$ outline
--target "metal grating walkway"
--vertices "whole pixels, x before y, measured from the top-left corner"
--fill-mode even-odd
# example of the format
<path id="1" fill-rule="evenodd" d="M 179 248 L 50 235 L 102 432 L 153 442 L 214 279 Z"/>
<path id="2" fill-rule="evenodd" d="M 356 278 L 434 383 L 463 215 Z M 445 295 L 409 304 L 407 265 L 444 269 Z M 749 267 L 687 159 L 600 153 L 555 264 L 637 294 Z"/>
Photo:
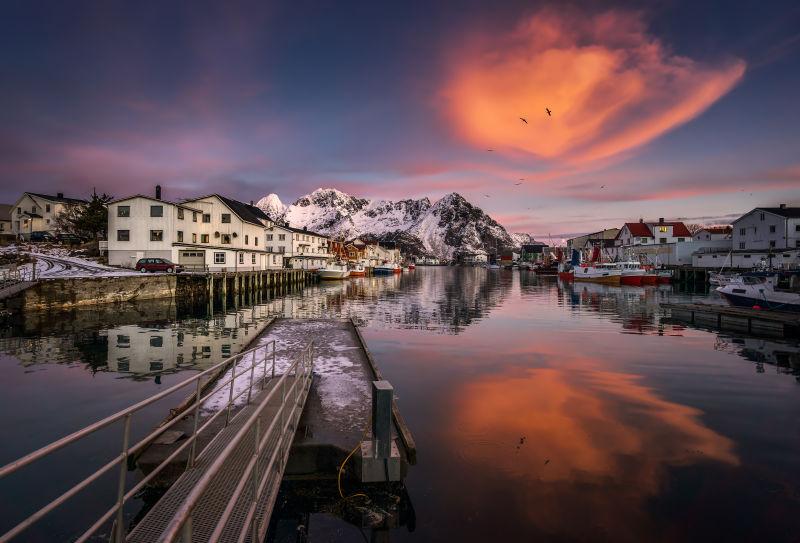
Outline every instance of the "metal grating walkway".
<path id="1" fill-rule="evenodd" d="M 197 503 L 191 521 L 191 542 L 204 542 L 209 541 L 218 521 L 231 502 L 235 500 L 231 515 L 222 532 L 219 541 L 241 541 L 240 535 L 244 531 L 248 531 L 244 541 L 252 541 L 247 525 L 247 515 L 256 491 L 255 481 L 263 481 L 270 460 L 277 447 L 281 447 L 271 470 L 273 476 L 266 481 L 267 486 L 261 494 L 256 509 L 257 526 L 265 526 L 269 519 L 298 420 L 303 409 L 311 380 L 306 383 L 297 383 L 300 387 L 296 402 L 287 408 L 288 425 L 286 430 L 271 433 L 256 463 L 255 478 L 251 474 L 238 497 L 234 497 L 247 466 L 254 454 L 255 426 L 245 430 L 246 434 L 227 459 L 222 469 Z M 253 414 L 260 411 L 265 422 L 263 430 L 275 419 L 281 405 L 281 394 L 275 394 L 267 403 L 263 402 L 278 380 L 272 380 L 263 391 L 254 397 L 252 403 L 241 409 L 231 421 L 206 447 L 195 465 L 184 473 L 136 526 L 126 540 L 133 542 L 150 543 L 164 540 L 164 533 L 176 515 L 177 511 L 202 476 Z M 290 389 L 298 377 L 288 375 L 285 381 L 286 388 Z M 294 401 L 293 397 L 287 397 L 287 401 Z"/>

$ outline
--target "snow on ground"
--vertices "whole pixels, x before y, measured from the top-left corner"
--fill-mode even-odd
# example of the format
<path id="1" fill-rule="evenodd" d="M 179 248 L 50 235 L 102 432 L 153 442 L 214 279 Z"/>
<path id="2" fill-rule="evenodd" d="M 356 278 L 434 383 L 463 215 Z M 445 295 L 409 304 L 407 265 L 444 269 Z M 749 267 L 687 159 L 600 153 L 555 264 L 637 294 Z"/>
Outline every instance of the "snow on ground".
<path id="1" fill-rule="evenodd" d="M 253 372 L 253 382 L 257 385 L 265 374 L 263 359 L 267 357 L 266 374 L 271 376 L 272 366 L 272 348 L 268 344 L 273 338 L 276 342 L 276 377 L 283 374 L 312 338 L 322 338 L 314 347 L 314 373 L 317 384 L 316 389 L 322 403 L 323 416 L 329 420 L 356 425 L 364 423 L 360 412 L 368 402 L 370 395 L 369 380 L 365 378 L 361 359 L 363 355 L 358 345 L 353 344 L 353 335 L 346 329 L 350 324 L 343 320 L 340 326 L 332 326 L 329 320 L 307 320 L 277 321 L 265 336 L 259 338 L 259 345 L 255 351 L 258 365 Z M 251 382 L 252 353 L 247 353 L 242 357 L 233 388 L 233 396 L 242 395 L 233 402 L 235 406 L 245 405 L 247 398 L 247 390 Z M 213 412 L 226 408 L 230 395 L 229 383 L 206 400 L 202 407 L 205 412 Z M 230 380 L 233 374 L 230 368 L 216 381 L 220 384 Z M 244 369 L 246 373 L 239 375 Z"/>
<path id="2" fill-rule="evenodd" d="M 76 277 L 119 276 L 137 274 L 133 270 L 117 268 L 98 263 L 87 258 L 79 256 L 69 249 L 64 247 L 39 244 L 23 244 L 21 245 L 11 245 L 0 249 L 0 253 L 8 254 L 15 253 L 29 255 L 35 259 L 36 273 L 36 278 L 44 279 L 51 278 Z M 23 278 L 28 279 L 32 277 L 33 263 L 27 263 L 17 267 Z"/>

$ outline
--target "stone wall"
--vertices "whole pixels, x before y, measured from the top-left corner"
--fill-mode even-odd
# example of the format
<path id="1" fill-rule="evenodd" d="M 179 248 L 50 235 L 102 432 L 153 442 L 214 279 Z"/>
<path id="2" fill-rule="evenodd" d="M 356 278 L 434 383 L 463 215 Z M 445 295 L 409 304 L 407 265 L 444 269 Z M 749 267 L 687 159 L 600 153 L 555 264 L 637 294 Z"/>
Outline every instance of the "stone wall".
<path id="1" fill-rule="evenodd" d="M 21 308 L 27 311 L 68 309 L 99 304 L 106 304 L 133 301 L 171 298 L 175 296 L 177 279 L 175 275 L 155 275 L 145 274 L 132 276 L 71 278 L 41 280 L 37 285 L 26 290 L 20 297 Z"/>

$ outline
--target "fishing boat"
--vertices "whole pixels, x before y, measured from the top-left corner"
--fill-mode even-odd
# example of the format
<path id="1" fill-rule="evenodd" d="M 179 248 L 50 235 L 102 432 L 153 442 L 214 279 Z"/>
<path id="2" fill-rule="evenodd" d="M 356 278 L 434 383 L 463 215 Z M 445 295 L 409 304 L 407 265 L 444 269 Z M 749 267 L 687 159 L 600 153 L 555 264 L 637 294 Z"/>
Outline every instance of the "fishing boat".
<path id="1" fill-rule="evenodd" d="M 778 285 L 779 276 L 764 277 L 744 275 L 733 279 L 726 285 L 717 287 L 716 291 L 726 299 L 731 305 L 766 310 L 800 312 L 800 291 L 781 288 Z"/>
<path id="2" fill-rule="evenodd" d="M 350 271 L 345 263 L 331 263 L 320 269 L 317 272 L 320 278 L 324 280 L 338 280 L 348 278 L 350 275 Z"/>
<path id="3" fill-rule="evenodd" d="M 647 274 L 647 270 L 642 267 L 640 262 L 635 261 L 631 261 L 619 262 L 615 263 L 618 269 L 621 271 L 620 284 L 632 286 L 640 286 L 642 285 Z"/>
<path id="4" fill-rule="evenodd" d="M 619 285 L 622 277 L 622 270 L 618 268 L 616 263 L 594 263 L 590 264 L 584 264 L 574 269 L 574 281 L 587 282 L 593 282 Z"/>
<path id="5" fill-rule="evenodd" d="M 409 263 L 408 268 L 410 270 L 414 270 L 416 267 L 415 263 L 411 262 L 413 263 Z"/>
<path id="6" fill-rule="evenodd" d="M 672 280 L 672 271 L 667 269 L 662 268 L 655 271 L 657 278 L 657 284 L 670 284 Z"/>
<path id="7" fill-rule="evenodd" d="M 574 278 L 574 269 L 571 262 L 560 262 L 558 268 L 558 278 L 564 281 L 572 281 Z"/>
<path id="8" fill-rule="evenodd" d="M 364 266 L 360 263 L 350 264 L 350 277 L 361 277 L 366 275 L 366 271 Z"/>
<path id="9" fill-rule="evenodd" d="M 379 275 L 388 275 L 398 273 L 402 273 L 402 269 L 399 265 L 392 263 L 384 262 L 383 264 L 379 265 L 374 268 L 374 274 Z"/>

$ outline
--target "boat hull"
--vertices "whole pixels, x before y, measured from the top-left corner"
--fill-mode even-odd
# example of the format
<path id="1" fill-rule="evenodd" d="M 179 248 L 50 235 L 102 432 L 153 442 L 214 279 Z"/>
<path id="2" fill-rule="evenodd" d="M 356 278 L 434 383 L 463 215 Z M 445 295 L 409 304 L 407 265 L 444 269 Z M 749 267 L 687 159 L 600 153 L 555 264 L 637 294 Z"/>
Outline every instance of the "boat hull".
<path id="1" fill-rule="evenodd" d="M 572 281 L 574 278 L 574 273 L 571 271 L 567 272 L 558 272 L 558 278 L 565 281 Z"/>
<path id="2" fill-rule="evenodd" d="M 800 312 L 800 304 L 772 302 L 762 299 L 724 292 L 719 293 L 733 306 L 750 308 L 757 307 L 767 310 L 783 311 L 788 312 Z"/>
<path id="3" fill-rule="evenodd" d="M 644 276 L 642 275 L 625 275 L 623 274 L 620 279 L 620 284 L 624 285 L 633 286 L 640 286 L 643 284 L 643 280 Z"/>
<path id="4" fill-rule="evenodd" d="M 374 275 L 392 275 L 395 271 L 391 268 L 385 267 L 375 267 L 373 270 Z"/>
<path id="5" fill-rule="evenodd" d="M 642 280 L 641 284 L 644 285 L 656 285 L 658 282 L 658 278 L 659 277 L 654 274 L 649 274 L 642 276 Z"/>
<path id="6" fill-rule="evenodd" d="M 340 280 L 348 278 L 350 275 L 350 271 L 328 270 L 323 269 L 318 271 L 319 277 L 323 280 Z"/>
<path id="7" fill-rule="evenodd" d="M 351 270 L 350 273 L 350 277 L 362 277 L 366 275 L 366 273 L 364 270 L 358 271 Z"/>
<path id="8" fill-rule="evenodd" d="M 575 276 L 573 281 L 580 282 L 590 282 L 606 284 L 619 285 L 621 280 L 621 275 L 608 275 L 606 276 Z"/>

